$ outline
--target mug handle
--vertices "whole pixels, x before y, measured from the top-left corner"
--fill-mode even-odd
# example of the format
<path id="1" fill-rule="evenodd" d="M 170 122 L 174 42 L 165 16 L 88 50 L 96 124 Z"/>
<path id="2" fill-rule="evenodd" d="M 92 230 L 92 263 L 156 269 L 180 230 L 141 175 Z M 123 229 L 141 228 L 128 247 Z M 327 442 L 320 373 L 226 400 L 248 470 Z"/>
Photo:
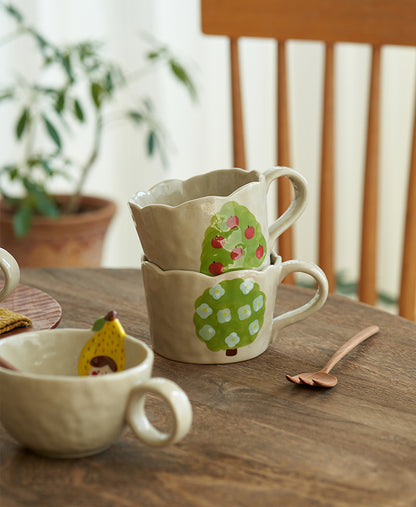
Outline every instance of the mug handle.
<path id="1" fill-rule="evenodd" d="M 283 328 L 298 321 L 306 318 L 320 309 L 324 304 L 328 295 L 328 281 L 322 269 L 313 263 L 297 260 L 290 260 L 282 263 L 282 267 L 278 284 L 290 273 L 301 272 L 308 274 L 315 279 L 318 285 L 317 289 L 313 297 L 305 304 L 295 309 L 278 316 L 273 319 L 272 334 L 273 340 L 278 331 Z"/>
<path id="2" fill-rule="evenodd" d="M 163 447 L 181 440 L 189 431 L 192 421 L 192 410 L 190 402 L 184 391 L 176 383 L 164 378 L 154 378 L 137 385 L 131 391 L 126 414 L 127 420 L 133 430 L 139 439 L 150 446 L 155 447 Z M 145 399 L 147 393 L 152 393 L 160 396 L 166 403 L 170 409 L 173 415 L 173 422 L 172 427 L 169 433 L 162 433 L 151 424 L 145 413 Z"/>
<path id="3" fill-rule="evenodd" d="M 9 295 L 16 287 L 20 280 L 20 270 L 17 262 L 13 256 L 9 252 L 2 248 L 0 248 L 0 267 L 4 274 L 4 285 L 0 293 L 0 302 L 6 299 Z"/>
<path id="4" fill-rule="evenodd" d="M 266 187 L 266 193 L 267 193 L 272 182 L 278 178 L 283 176 L 288 177 L 292 184 L 294 191 L 294 196 L 288 209 L 269 226 L 269 239 L 271 243 L 273 242 L 287 229 L 297 220 L 304 210 L 307 202 L 307 181 L 299 172 L 287 167 L 272 167 L 264 172 Z"/>

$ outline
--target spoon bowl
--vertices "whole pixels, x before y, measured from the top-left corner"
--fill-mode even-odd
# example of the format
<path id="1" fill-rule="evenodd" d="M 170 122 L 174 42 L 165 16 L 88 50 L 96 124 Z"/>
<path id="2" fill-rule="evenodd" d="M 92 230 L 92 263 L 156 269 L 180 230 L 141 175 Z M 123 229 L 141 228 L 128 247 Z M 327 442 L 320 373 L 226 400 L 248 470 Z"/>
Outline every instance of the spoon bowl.
<path id="1" fill-rule="evenodd" d="M 313 386 L 326 387 L 334 387 L 338 382 L 338 378 L 333 375 L 320 371 L 319 371 L 309 375 L 302 374 L 300 377 L 301 382 L 305 384 Z"/>

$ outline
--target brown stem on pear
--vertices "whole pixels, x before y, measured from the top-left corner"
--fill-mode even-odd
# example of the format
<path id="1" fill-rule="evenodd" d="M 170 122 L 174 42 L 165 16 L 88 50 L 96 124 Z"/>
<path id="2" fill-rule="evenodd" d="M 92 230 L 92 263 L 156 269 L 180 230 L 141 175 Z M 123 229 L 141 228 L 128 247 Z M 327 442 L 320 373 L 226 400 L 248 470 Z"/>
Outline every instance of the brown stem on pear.
<path id="1" fill-rule="evenodd" d="M 116 311 L 114 310 L 112 310 L 108 312 L 104 318 L 107 321 L 112 321 L 117 319 L 118 317 L 118 315 Z"/>

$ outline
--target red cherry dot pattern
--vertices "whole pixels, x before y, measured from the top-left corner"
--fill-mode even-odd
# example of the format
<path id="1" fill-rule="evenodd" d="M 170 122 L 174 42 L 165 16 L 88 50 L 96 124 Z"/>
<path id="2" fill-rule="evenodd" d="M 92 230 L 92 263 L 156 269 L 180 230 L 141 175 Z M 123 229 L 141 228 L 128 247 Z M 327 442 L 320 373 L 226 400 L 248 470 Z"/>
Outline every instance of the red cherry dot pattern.
<path id="1" fill-rule="evenodd" d="M 230 253 L 231 259 L 236 260 L 242 257 L 243 253 L 243 251 L 241 247 L 235 247 Z"/>
<path id="2" fill-rule="evenodd" d="M 255 233 L 255 230 L 253 226 L 248 226 L 245 230 L 244 234 L 245 234 L 246 239 L 250 239 L 254 237 Z"/>
<path id="3" fill-rule="evenodd" d="M 227 219 L 227 226 L 229 229 L 233 229 L 238 227 L 239 223 L 239 218 L 236 216 L 232 216 Z"/>
<path id="4" fill-rule="evenodd" d="M 256 251 L 256 257 L 259 259 L 261 259 L 264 253 L 264 247 L 261 245 L 259 245 Z"/>
<path id="5" fill-rule="evenodd" d="M 209 269 L 210 273 L 214 275 L 218 275 L 222 273 L 224 269 L 224 267 L 222 263 L 220 262 L 214 262 L 210 264 Z"/>
<path id="6" fill-rule="evenodd" d="M 211 244 L 213 248 L 219 249 L 223 248 L 223 247 L 225 243 L 225 239 L 221 236 L 216 236 L 211 240 Z"/>

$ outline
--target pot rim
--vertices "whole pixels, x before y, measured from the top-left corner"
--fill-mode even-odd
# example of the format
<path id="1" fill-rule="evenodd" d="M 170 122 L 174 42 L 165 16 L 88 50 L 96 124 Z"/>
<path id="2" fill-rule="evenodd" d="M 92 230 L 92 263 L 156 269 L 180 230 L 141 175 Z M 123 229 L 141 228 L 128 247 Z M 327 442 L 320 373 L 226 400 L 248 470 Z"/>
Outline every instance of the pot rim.
<path id="1" fill-rule="evenodd" d="M 93 208 L 79 213 L 65 214 L 60 215 L 57 217 L 50 217 L 42 215 L 34 215 L 32 219 L 33 225 L 46 226 L 51 225 L 55 226 L 58 222 L 62 224 L 75 224 L 79 222 L 84 222 L 87 217 L 92 220 L 102 218 L 106 218 L 109 220 L 114 216 L 117 207 L 114 201 L 108 198 L 100 197 L 89 195 L 81 195 L 81 201 L 89 204 Z M 0 209 L 2 210 L 0 221 L 5 222 L 10 222 L 13 220 L 14 210 L 5 203 L 4 199 L 0 199 Z M 52 194 L 58 201 L 65 202 L 71 197 L 71 194 Z"/>

